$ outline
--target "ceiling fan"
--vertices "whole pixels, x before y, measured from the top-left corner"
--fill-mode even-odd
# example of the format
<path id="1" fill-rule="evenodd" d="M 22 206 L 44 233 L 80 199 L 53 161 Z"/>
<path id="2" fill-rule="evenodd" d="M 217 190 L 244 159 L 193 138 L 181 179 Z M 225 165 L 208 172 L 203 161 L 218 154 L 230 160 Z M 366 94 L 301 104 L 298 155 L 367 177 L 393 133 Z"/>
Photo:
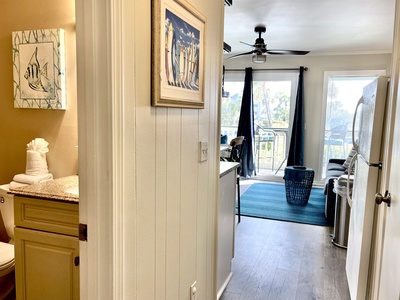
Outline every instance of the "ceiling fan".
<path id="1" fill-rule="evenodd" d="M 255 48 L 251 51 L 239 54 L 229 57 L 229 58 L 234 58 L 240 56 L 253 54 L 252 59 L 254 63 L 264 63 L 266 60 L 266 54 L 273 55 L 306 55 L 311 51 L 291 50 L 271 50 L 267 49 L 267 45 L 265 44 L 264 40 L 261 36 L 261 34 L 266 32 L 266 27 L 263 25 L 259 25 L 255 27 L 254 31 L 260 35 L 255 41 L 254 45 L 243 42 L 242 43 Z"/>

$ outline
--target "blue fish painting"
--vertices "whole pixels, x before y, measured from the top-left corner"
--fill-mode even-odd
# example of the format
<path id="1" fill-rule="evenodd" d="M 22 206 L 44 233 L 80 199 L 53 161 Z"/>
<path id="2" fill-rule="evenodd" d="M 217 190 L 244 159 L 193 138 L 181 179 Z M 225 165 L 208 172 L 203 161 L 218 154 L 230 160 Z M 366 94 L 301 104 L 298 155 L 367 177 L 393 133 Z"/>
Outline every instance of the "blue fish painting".
<path id="1" fill-rule="evenodd" d="M 27 67 L 24 77 L 28 82 L 29 87 L 33 90 L 36 91 L 48 92 L 46 88 L 44 86 L 42 82 L 42 77 L 43 77 L 48 80 L 47 73 L 47 68 L 48 64 L 47 62 L 41 67 L 40 65 L 37 57 L 38 53 L 38 48 L 36 47 L 34 52 Z"/>

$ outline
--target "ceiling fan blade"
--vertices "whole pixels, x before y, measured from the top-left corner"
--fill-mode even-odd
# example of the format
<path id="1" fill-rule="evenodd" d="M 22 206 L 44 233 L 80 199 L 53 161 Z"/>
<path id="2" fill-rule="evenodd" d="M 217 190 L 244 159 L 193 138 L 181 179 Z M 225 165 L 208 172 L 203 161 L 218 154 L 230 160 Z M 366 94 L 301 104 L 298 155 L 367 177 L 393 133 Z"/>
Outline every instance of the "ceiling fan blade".
<path id="1" fill-rule="evenodd" d="M 252 51 L 243 53 L 232 56 L 227 59 L 229 59 L 234 58 L 240 56 L 247 55 L 255 53 L 255 50 Z"/>
<path id="2" fill-rule="evenodd" d="M 309 53 L 310 51 L 292 50 L 267 50 L 266 53 L 273 55 L 305 55 Z"/>
<path id="3" fill-rule="evenodd" d="M 240 41 L 240 43 L 247 45 L 251 47 L 255 47 L 255 45 L 252 45 L 248 43 Z"/>

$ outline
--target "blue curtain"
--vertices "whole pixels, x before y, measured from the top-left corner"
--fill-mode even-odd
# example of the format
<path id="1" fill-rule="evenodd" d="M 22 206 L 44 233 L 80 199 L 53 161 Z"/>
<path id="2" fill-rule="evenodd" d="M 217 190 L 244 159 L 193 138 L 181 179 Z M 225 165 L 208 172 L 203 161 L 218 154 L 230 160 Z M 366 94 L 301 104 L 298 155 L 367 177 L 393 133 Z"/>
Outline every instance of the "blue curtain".
<path id="1" fill-rule="evenodd" d="M 253 103 L 252 68 L 245 68 L 245 81 L 242 100 L 241 109 L 237 133 L 237 136 L 245 136 L 245 142 L 242 154 L 241 165 L 241 176 L 250 177 L 256 175 L 254 161 L 253 157 L 254 145 L 254 110 Z"/>
<path id="2" fill-rule="evenodd" d="M 287 161 L 287 166 L 299 165 L 303 166 L 304 146 L 304 83 L 303 78 L 304 68 L 302 65 L 300 69 L 296 102 L 295 109 L 293 125 L 289 150 Z"/>

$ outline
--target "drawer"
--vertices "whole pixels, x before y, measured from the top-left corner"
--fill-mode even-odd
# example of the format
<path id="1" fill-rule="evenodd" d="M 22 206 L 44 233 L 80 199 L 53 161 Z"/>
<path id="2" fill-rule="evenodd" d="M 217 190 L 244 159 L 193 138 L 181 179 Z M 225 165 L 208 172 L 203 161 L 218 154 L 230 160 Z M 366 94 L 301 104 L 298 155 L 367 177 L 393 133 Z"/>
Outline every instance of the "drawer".
<path id="1" fill-rule="evenodd" d="M 73 236 L 78 236 L 79 229 L 79 205 L 76 203 L 70 203 L 34 198 L 18 196 L 14 196 L 14 206 L 15 226 L 20 227 L 68 235 Z"/>

